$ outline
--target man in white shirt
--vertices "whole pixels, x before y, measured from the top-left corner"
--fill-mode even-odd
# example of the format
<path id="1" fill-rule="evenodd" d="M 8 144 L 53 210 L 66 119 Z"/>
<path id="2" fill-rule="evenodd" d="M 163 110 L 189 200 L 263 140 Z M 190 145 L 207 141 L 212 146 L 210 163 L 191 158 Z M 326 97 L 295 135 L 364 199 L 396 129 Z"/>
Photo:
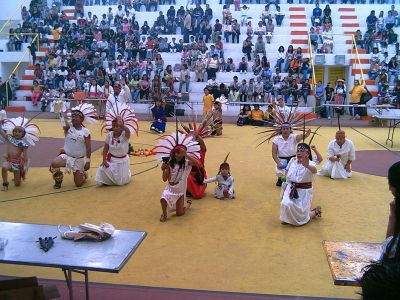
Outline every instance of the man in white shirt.
<path id="1" fill-rule="evenodd" d="M 344 179 L 352 177 L 351 164 L 355 159 L 355 149 L 354 145 L 352 141 L 346 138 L 345 132 L 339 129 L 336 133 L 336 138 L 329 143 L 328 148 L 328 158 L 327 162 L 323 165 L 322 169 L 318 171 L 318 175 L 323 176 L 328 176 L 332 179 Z"/>
<path id="2" fill-rule="evenodd" d="M 277 113 L 281 115 L 285 116 L 285 118 L 287 118 L 291 112 L 291 108 L 287 106 L 286 105 L 284 101 L 283 96 L 279 96 L 278 100 L 278 104 L 275 103 L 274 108 Z"/>
<path id="3" fill-rule="evenodd" d="M 76 89 L 76 84 L 75 80 L 72 75 L 73 74 L 68 74 L 68 75 L 65 81 L 64 82 L 64 89 L 67 93 L 72 92 Z"/>

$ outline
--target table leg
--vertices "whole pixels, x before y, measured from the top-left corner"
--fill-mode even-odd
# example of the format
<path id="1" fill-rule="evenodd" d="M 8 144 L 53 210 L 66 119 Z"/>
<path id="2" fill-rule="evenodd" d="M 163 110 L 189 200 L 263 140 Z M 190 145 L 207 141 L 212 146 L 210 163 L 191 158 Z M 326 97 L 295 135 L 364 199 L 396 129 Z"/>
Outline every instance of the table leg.
<path id="1" fill-rule="evenodd" d="M 393 147 L 393 141 L 394 129 L 392 124 L 392 120 L 389 120 L 389 125 L 387 138 L 386 143 L 387 145 L 389 141 L 390 143 L 391 141 L 391 147 Z"/>
<path id="2" fill-rule="evenodd" d="M 391 149 L 393 146 L 393 141 L 395 128 L 396 124 L 395 126 L 395 121 L 394 119 L 392 124 L 392 120 L 390 120 L 390 127 L 392 128 L 391 141 Z"/>
<path id="3" fill-rule="evenodd" d="M 89 300 L 89 289 L 88 276 L 88 272 L 89 271 L 85 270 L 85 282 L 86 296 L 86 300 Z"/>
<path id="4" fill-rule="evenodd" d="M 69 293 L 69 299 L 72 300 L 73 300 L 73 296 L 72 281 L 72 271 L 69 269 L 62 269 L 62 272 L 63 270 L 65 276 L 68 289 Z"/>
<path id="5" fill-rule="evenodd" d="M 66 269 L 62 269 L 62 270 L 64 273 L 66 280 L 67 285 L 69 292 L 69 299 L 72 300 L 73 300 L 72 278 L 72 272 L 78 273 L 84 275 L 85 279 L 85 295 L 86 293 L 85 299 L 88 300 L 89 300 L 89 287 L 88 274 L 88 270 L 80 271 L 82 270 Z"/>

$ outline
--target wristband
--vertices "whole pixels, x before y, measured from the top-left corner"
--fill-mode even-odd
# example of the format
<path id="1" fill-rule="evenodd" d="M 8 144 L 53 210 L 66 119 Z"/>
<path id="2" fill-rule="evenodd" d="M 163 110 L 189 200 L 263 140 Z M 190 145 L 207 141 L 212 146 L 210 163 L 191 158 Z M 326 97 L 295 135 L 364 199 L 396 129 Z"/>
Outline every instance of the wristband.
<path id="1" fill-rule="evenodd" d="M 85 163 L 90 163 L 91 161 L 91 159 L 90 158 L 86 158 L 85 161 Z"/>

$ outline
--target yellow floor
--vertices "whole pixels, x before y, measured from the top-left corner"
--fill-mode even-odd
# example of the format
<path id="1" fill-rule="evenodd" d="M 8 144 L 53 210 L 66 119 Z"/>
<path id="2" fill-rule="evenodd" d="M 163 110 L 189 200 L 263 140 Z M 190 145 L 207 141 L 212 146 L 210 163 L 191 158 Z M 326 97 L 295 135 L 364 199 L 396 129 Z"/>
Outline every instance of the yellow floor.
<path id="1" fill-rule="evenodd" d="M 212 198 L 213 184 L 209 185 L 206 198 L 194 202 L 189 212 L 183 217 L 171 217 L 165 224 L 158 221 L 160 213 L 159 200 L 164 185 L 158 168 L 134 177 L 133 182 L 123 187 L 93 187 L 10 202 L 0 203 L 0 220 L 11 221 L 57 224 L 78 224 L 82 222 L 98 223 L 105 220 L 120 229 L 143 230 L 148 232 L 148 236 L 120 274 L 90 273 L 91 281 L 137 285 L 274 294 L 358 298 L 356 288 L 334 286 L 322 245 L 322 240 L 336 240 L 378 242 L 384 239 L 389 203 L 391 199 L 386 178 L 357 173 L 348 181 L 338 181 L 316 177 L 314 205 L 322 205 L 323 217 L 300 228 L 281 225 L 279 219 L 279 189 L 275 187 L 270 143 L 256 149 L 258 128 L 224 125 L 224 133 L 222 137 L 206 139 L 208 150 L 206 160 L 206 168 L 209 176 L 216 174 L 219 163 L 230 150 L 229 162 L 235 179 L 237 199 L 229 201 L 220 201 Z M 32 168 L 29 172 L 27 181 L 18 189 L 13 187 L 6 193 L 0 193 L 1 201 L 27 196 L 41 195 L 54 192 L 47 168 Z M 0 265 L 0 275 L 34 276 L 61 279 L 63 275 L 58 269 L 8 265 Z M 347 128 L 348 137 L 353 140 L 358 150 L 383 150 L 381 147 L 352 130 Z M 59 122 L 55 120 L 39 120 L 43 137 L 62 137 Z M 327 144 L 334 136 L 335 128 L 321 128 L 314 142 L 325 157 Z M 154 158 L 135 158 L 131 159 L 133 174 L 155 166 Z M 388 129 L 376 128 L 361 128 L 359 130 L 384 143 Z M 154 144 L 156 136 L 147 132 L 140 132 L 140 136 L 132 139 L 134 143 Z M 93 139 L 104 140 L 99 131 L 100 125 L 89 126 Z M 101 159 L 100 150 L 93 154 L 92 166 L 98 166 Z M 67 176 L 61 191 L 73 188 L 71 178 Z M 96 168 L 91 168 L 89 184 L 93 184 Z M 147 130 L 149 123 L 141 122 L 141 127 Z M 394 149 L 400 150 L 398 142 Z M 174 126 L 169 122 L 168 130 Z M 134 144 L 137 149 L 142 145 Z"/>

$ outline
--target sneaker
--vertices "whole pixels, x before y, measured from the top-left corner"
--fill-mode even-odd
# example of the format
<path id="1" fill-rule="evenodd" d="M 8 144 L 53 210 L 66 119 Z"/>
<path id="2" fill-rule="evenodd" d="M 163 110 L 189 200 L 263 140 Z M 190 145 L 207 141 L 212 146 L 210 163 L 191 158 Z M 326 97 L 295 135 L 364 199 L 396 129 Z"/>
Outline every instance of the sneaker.
<path id="1" fill-rule="evenodd" d="M 278 178 L 277 183 L 276 181 L 276 186 L 282 186 L 282 182 L 281 178 Z"/>
<path id="2" fill-rule="evenodd" d="M 329 120 L 332 118 L 330 117 L 326 118 Z"/>

